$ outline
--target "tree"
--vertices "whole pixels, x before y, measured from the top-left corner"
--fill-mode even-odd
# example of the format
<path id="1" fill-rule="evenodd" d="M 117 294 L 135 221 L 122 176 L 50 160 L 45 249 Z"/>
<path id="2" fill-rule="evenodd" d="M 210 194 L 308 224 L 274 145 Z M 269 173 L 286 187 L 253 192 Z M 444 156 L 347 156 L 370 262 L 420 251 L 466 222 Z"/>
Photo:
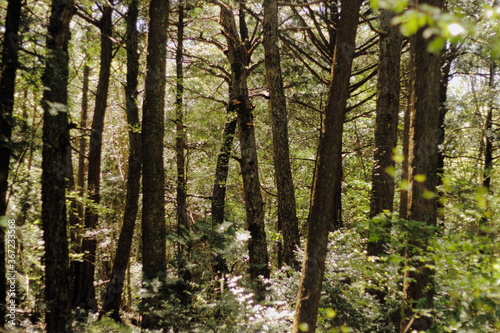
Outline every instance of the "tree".
<path id="1" fill-rule="evenodd" d="M 266 80 L 270 95 L 269 105 L 271 112 L 273 135 L 273 158 L 275 169 L 275 180 L 278 193 L 278 228 L 283 236 L 283 262 L 291 267 L 298 268 L 298 263 L 295 258 L 295 251 L 300 245 L 294 188 L 290 164 L 288 134 L 288 117 L 281 70 L 279 46 L 278 45 L 278 4 L 276 0 L 264 1 L 264 18 L 263 22 L 264 36 L 263 41 L 265 52 Z"/>
<path id="2" fill-rule="evenodd" d="M 400 65 L 402 37 L 397 27 L 391 25 L 390 21 L 394 13 L 383 9 L 380 19 L 380 28 L 381 32 L 379 44 L 379 56 L 377 90 L 374 164 L 372 172 L 372 183 L 370 209 L 370 218 L 374 217 L 385 211 L 392 211 L 394 198 L 394 173 L 395 163 L 393 157 L 393 152 L 397 144 L 397 138 L 400 84 Z M 373 241 L 368 242 L 368 255 L 380 255 L 384 253 L 384 245 L 386 241 L 383 235 Z M 391 226 L 385 225 L 385 229 Z"/>
<path id="3" fill-rule="evenodd" d="M 178 237 L 182 240 L 178 243 L 177 256 L 177 262 L 179 275 L 183 282 L 183 286 L 180 291 L 180 298 L 184 305 L 188 305 L 189 293 L 187 288 L 191 279 L 191 273 L 187 263 L 190 248 L 189 231 L 189 224 L 187 212 L 187 173 L 185 152 L 187 145 L 186 131 L 184 123 L 184 107 L 183 103 L 184 93 L 184 28 L 185 22 L 184 18 L 186 9 L 182 1 L 178 6 L 177 35 L 177 45 L 175 58 L 176 62 L 176 89 L 175 112 L 175 119 L 174 119 L 176 135 L 175 149 L 176 157 L 177 180 L 176 189 L 176 203 L 177 231 Z"/>
<path id="4" fill-rule="evenodd" d="M 141 309 L 143 316 L 142 327 L 147 328 L 161 328 L 160 318 L 153 311 L 161 306 L 161 296 L 157 294 L 163 292 L 166 274 L 166 242 L 165 207 L 164 189 L 165 177 L 163 163 L 164 118 L 166 74 L 166 48 L 168 27 L 169 5 L 169 0 L 151 0 L 149 10 L 149 21 L 147 65 L 143 111 L 142 147 L 143 153 L 143 183 L 142 240 L 143 284 L 148 294 L 142 300 Z M 155 283 L 160 283 L 160 288 L 155 287 Z"/>
<path id="5" fill-rule="evenodd" d="M 127 192 L 123 220 L 110 278 L 104 294 L 103 305 L 101 311 L 101 316 L 111 311 L 113 319 L 120 321 L 120 308 L 126 270 L 129 263 L 130 254 L 137 216 L 142 164 L 142 144 L 140 128 L 139 113 L 137 102 L 138 90 L 137 92 L 139 63 L 137 22 L 139 9 L 137 0 L 133 0 L 129 2 L 126 18 L 127 25 L 126 38 L 127 64 L 127 80 L 125 89 L 126 99 L 126 108 L 129 138 L 128 174 L 127 181 Z"/>
<path id="6" fill-rule="evenodd" d="M 304 10 L 300 10 L 295 5 L 291 8 L 300 26 L 299 31 L 292 26 L 282 30 L 295 32 L 293 36 L 283 33 L 281 37 L 296 59 L 302 63 L 307 70 L 320 85 L 328 86 L 331 70 L 331 65 L 337 34 L 337 30 L 340 13 L 339 1 L 321 1 L 319 6 L 303 3 Z M 376 74 L 376 63 L 369 62 L 361 64 L 359 69 L 353 71 L 352 76 L 360 79 L 350 84 L 350 93 L 355 96 L 360 89 L 362 95 L 365 86 Z M 342 214 L 342 183 L 345 176 L 338 177 L 333 189 L 334 193 L 333 218 L 331 222 L 332 231 L 343 225 Z M 361 57 L 370 52 L 377 42 L 377 37 L 369 37 L 356 48 L 355 57 Z M 320 112 L 323 107 L 323 98 L 314 97 L 307 102 L 302 99 L 292 99 L 292 102 Z M 350 108 L 350 110 L 358 108 L 373 98 L 369 96 Z M 311 108 L 310 105 L 316 105 L 316 108 Z"/>
<path id="7" fill-rule="evenodd" d="M 12 121 L 12 116 L 14 108 L 14 98 L 16 73 L 19 63 L 18 59 L 19 39 L 19 29 L 21 17 L 21 10 L 22 4 L 20 0 L 9 0 L 7 10 L 3 43 L 0 73 L 0 176 L 0 217 L 6 216 L 7 210 L 7 195 L 11 153 Z M 5 251 L 5 246 L 4 229 L 0 226 L 0 328 L 5 324 L 6 306 L 5 300 L 7 292 L 6 288 Z"/>
<path id="8" fill-rule="evenodd" d="M 437 144 L 439 128 L 439 113 L 440 101 L 439 97 L 440 85 L 440 55 L 428 51 L 429 40 L 424 38 L 422 29 L 413 38 L 411 48 L 411 83 L 408 164 L 408 179 L 410 188 L 408 192 L 407 219 L 420 222 L 429 227 L 435 227 L 437 222 L 437 193 L 438 149 Z M 409 261 L 407 265 L 414 268 L 410 270 L 406 270 L 403 291 L 404 310 L 401 323 L 401 329 L 405 329 L 415 324 L 413 310 L 417 306 L 427 308 L 432 306 L 434 291 L 432 279 L 433 273 L 427 262 L 422 262 L 418 257 L 427 247 L 432 231 L 423 228 L 419 236 L 410 239 L 406 255 Z M 441 0 L 418 1 L 419 4 L 424 3 L 440 8 L 442 4 Z"/>
<path id="9" fill-rule="evenodd" d="M 237 127 L 239 134 L 240 149 L 241 155 L 240 161 L 241 172 L 243 179 L 243 187 L 245 203 L 246 220 L 245 225 L 250 234 L 250 238 L 248 242 L 249 262 L 249 271 L 250 277 L 255 284 L 257 298 L 261 298 L 263 292 L 262 287 L 258 280 L 260 276 L 268 279 L 269 275 L 267 244 L 264 222 L 263 202 L 260 185 L 254 124 L 252 111 L 253 107 L 249 98 L 247 82 L 247 69 L 249 54 L 249 39 L 243 11 L 240 6 L 240 33 L 238 33 L 233 12 L 223 4 L 219 4 L 221 10 L 220 14 L 221 22 L 228 46 L 228 57 L 231 67 L 231 86 L 229 102 L 229 108 L 237 113 L 238 118 Z"/>
<path id="10" fill-rule="evenodd" d="M 448 88 L 449 82 L 452 77 L 451 69 L 453 61 L 458 57 L 458 50 L 457 46 L 452 44 L 451 46 L 446 48 L 442 53 L 441 60 L 440 100 L 439 123 L 439 136 L 437 144 L 438 146 L 438 165 L 437 169 L 438 175 L 438 186 L 444 185 L 445 165 L 445 146 L 446 132 L 445 134 L 446 126 L 446 116 L 449 110 L 447 104 Z M 445 194 L 442 188 L 439 192 L 440 199 L 437 204 L 438 206 L 438 220 L 440 224 L 439 227 L 443 230 L 444 224 L 444 206 L 443 201 Z"/>
<path id="11" fill-rule="evenodd" d="M 308 231 L 306 247 L 297 300 L 294 320 L 293 331 L 298 333 L 305 325 L 305 331 L 315 332 L 320 297 L 324 272 L 330 226 L 334 216 L 334 194 L 332 190 L 341 174 L 342 133 L 347 101 L 349 94 L 349 81 L 351 74 L 351 68 L 355 47 L 355 40 L 360 8 L 362 1 L 349 1 L 343 0 L 341 4 L 341 12 L 332 63 L 332 78 L 329 86 L 327 103 L 325 109 L 323 126 L 319 144 L 313 188 L 311 195 L 311 206 L 308 221 Z"/>
<path id="12" fill-rule="evenodd" d="M 70 37 L 69 23 L 73 14 L 73 1 L 69 0 L 52 1 L 46 46 L 47 52 L 44 73 L 42 79 L 45 88 L 43 93 L 42 106 L 44 110 L 43 125 L 42 195 L 42 217 L 43 235 L 45 246 L 45 279 L 46 315 L 47 332 L 67 332 L 70 328 L 70 278 L 67 230 L 66 195 L 66 177 L 68 176 L 70 148 L 68 120 L 68 98 L 67 94 L 68 78 L 68 44 Z"/>
<path id="13" fill-rule="evenodd" d="M 76 272 L 73 302 L 74 307 L 80 307 L 86 310 L 97 311 L 97 304 L 95 292 L 94 281 L 95 266 L 96 258 L 97 240 L 92 232 L 97 226 L 99 216 L 97 206 L 100 202 L 101 161 L 102 143 L 102 138 L 104 126 L 104 118 L 107 105 L 107 101 L 111 71 L 112 51 L 112 18 L 113 8 L 104 5 L 101 19 L 98 25 L 101 32 L 101 42 L 99 80 L 97 88 L 95 104 L 91 131 L 89 143 L 89 162 L 87 184 L 88 195 L 93 204 L 92 206 L 87 206 L 85 212 L 85 230 L 90 231 L 91 235 L 83 237 L 82 246 L 82 253 L 85 253 L 83 262 L 79 264 L 80 270 Z"/>
<path id="14" fill-rule="evenodd" d="M 494 163 L 494 158 L 493 154 L 494 150 L 493 145 L 494 140 L 493 127 L 493 112 L 494 108 L 493 103 L 493 97 L 487 110 L 486 118 L 484 124 L 484 133 L 485 131 L 484 140 L 484 162 L 483 175 L 482 186 L 489 191 L 491 190 L 491 177 L 493 170 Z M 490 62 L 488 86 L 492 91 L 495 87 L 496 62 L 493 58 Z"/>

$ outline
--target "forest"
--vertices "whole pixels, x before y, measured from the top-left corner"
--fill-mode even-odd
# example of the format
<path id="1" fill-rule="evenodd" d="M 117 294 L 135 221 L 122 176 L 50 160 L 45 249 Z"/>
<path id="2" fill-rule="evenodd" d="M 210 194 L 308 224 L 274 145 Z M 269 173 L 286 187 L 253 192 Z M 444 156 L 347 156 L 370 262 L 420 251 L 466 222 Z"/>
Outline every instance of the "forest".
<path id="1" fill-rule="evenodd" d="M 500 56 L 500 3 L 496 0 L 146 0 L 0 0 L 0 332 L 236 332 L 317 333 L 500 332 L 500 181 L 500 109 L 498 64 Z"/>

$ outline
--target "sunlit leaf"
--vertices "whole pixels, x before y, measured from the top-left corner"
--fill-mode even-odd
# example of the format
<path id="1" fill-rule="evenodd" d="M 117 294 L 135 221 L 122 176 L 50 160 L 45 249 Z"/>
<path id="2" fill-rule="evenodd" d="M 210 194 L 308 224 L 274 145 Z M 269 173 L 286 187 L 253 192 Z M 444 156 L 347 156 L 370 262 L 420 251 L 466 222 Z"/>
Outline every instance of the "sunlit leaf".
<path id="1" fill-rule="evenodd" d="M 426 180 L 426 176 L 423 174 L 418 174 L 414 176 L 414 180 L 417 182 L 421 183 L 425 181 Z"/>
<path id="2" fill-rule="evenodd" d="M 379 8 L 379 1 L 377 0 L 370 0 L 370 3 L 371 7 L 375 10 Z"/>
<path id="3" fill-rule="evenodd" d="M 393 149 L 393 155 L 392 159 L 397 163 L 402 163 L 405 159 L 404 155 L 399 151 L 397 149 Z"/>
<path id="4" fill-rule="evenodd" d="M 435 37 L 428 45 L 428 51 L 435 54 L 439 54 L 444 48 L 446 43 L 446 40 L 442 37 Z"/>
<path id="5" fill-rule="evenodd" d="M 303 332 L 308 332 L 309 330 L 309 325 L 306 323 L 300 323 L 299 326 L 299 330 Z"/>
<path id="6" fill-rule="evenodd" d="M 385 172 L 391 176 L 391 177 L 395 177 L 395 173 L 396 171 L 394 167 L 392 166 L 385 168 Z"/>
<path id="7" fill-rule="evenodd" d="M 428 190 L 424 190 L 423 194 L 422 195 L 423 198 L 429 200 L 434 198 L 438 195 L 437 194 L 433 192 Z"/>
<path id="8" fill-rule="evenodd" d="M 408 180 L 405 179 L 400 182 L 399 186 L 401 190 L 409 190 L 409 184 Z"/>
<path id="9" fill-rule="evenodd" d="M 336 315 L 336 311 L 331 308 L 327 308 L 325 312 L 327 318 L 331 319 L 335 317 Z"/>
<path id="10" fill-rule="evenodd" d="M 346 333 L 353 332 L 353 329 L 345 326 L 343 324 L 340 328 L 340 330 L 342 333 Z"/>

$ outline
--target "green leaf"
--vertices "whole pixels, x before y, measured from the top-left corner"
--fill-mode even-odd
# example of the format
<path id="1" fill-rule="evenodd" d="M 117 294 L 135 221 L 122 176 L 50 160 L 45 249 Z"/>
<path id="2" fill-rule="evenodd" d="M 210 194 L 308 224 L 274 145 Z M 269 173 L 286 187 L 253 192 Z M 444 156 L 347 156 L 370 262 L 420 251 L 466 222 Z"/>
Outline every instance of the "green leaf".
<path id="1" fill-rule="evenodd" d="M 426 178 L 427 177 L 423 174 L 418 174 L 414 176 L 414 179 L 415 181 L 420 183 L 425 182 Z"/>
<path id="2" fill-rule="evenodd" d="M 439 54 L 444 48 L 446 43 L 446 40 L 442 37 L 436 37 L 429 43 L 428 47 L 428 51 L 435 54 Z"/>
<path id="3" fill-rule="evenodd" d="M 409 36 L 413 35 L 418 31 L 419 27 L 419 22 L 418 13 L 414 10 L 410 10 L 412 11 L 409 11 L 404 15 L 406 18 L 402 24 L 400 28 L 401 33 L 405 36 Z"/>
<path id="4" fill-rule="evenodd" d="M 390 176 L 394 178 L 395 177 L 395 173 L 396 171 L 394 167 L 392 166 L 388 167 L 385 170 L 386 173 L 390 175 Z"/>
<path id="5" fill-rule="evenodd" d="M 335 317 L 336 315 L 336 311 L 331 308 L 327 308 L 325 312 L 327 318 L 331 319 Z"/>
<path id="6" fill-rule="evenodd" d="M 299 330 L 303 332 L 308 332 L 309 330 L 309 325 L 306 323 L 300 323 L 299 326 Z"/>
<path id="7" fill-rule="evenodd" d="M 370 4 L 372 8 L 372 9 L 376 10 L 379 9 L 379 1 L 377 0 L 370 0 Z"/>
<path id="8" fill-rule="evenodd" d="M 427 190 L 426 189 L 422 195 L 423 198 L 429 200 L 434 198 L 438 195 L 437 194 L 431 191 Z"/>
<path id="9" fill-rule="evenodd" d="M 409 184 L 408 180 L 405 179 L 400 182 L 399 186 L 401 190 L 409 190 Z"/>

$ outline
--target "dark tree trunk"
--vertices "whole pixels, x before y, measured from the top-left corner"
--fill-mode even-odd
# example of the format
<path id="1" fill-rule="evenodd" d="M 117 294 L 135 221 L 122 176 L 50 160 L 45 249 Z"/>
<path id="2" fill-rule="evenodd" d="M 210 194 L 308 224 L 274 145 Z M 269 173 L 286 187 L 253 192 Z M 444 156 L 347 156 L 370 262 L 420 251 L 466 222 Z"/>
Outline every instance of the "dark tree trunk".
<path id="1" fill-rule="evenodd" d="M 457 47 L 453 45 L 443 53 L 441 59 L 441 73 L 439 97 L 439 122 L 438 153 L 438 165 L 437 169 L 438 175 L 438 186 L 443 185 L 444 165 L 444 157 L 445 153 L 444 149 L 445 137 L 445 119 L 448 111 L 447 102 L 448 83 L 451 77 L 450 70 L 451 72 L 451 65 L 456 56 Z M 438 212 L 438 222 L 441 229 L 444 229 L 444 206 L 440 199 L 437 204 Z M 441 189 L 438 194 L 440 198 L 445 195 Z"/>
<path id="2" fill-rule="evenodd" d="M 247 72 L 248 56 L 247 52 L 248 40 L 245 36 L 246 27 L 240 9 L 240 24 L 241 40 L 238 33 L 233 12 L 224 5 L 220 5 L 221 11 L 221 23 L 228 45 L 228 56 L 231 66 L 231 87 L 229 105 L 230 110 L 236 111 L 238 118 L 238 126 L 241 155 L 240 163 L 244 190 L 246 218 L 246 228 L 250 233 L 251 237 L 248 243 L 249 255 L 249 270 L 250 278 L 255 282 L 257 299 L 262 298 L 262 287 L 258 280 L 259 276 L 269 277 L 268 257 L 266 235 L 264 225 L 264 217 L 263 202 L 260 187 L 256 146 L 252 111 L 253 107 L 250 103 L 247 84 Z"/>
<path id="3" fill-rule="evenodd" d="M 101 61 L 92 126 L 90 137 L 89 152 L 89 163 L 87 184 L 87 188 L 90 200 L 97 206 L 100 202 L 100 185 L 101 163 L 102 139 L 105 112 L 107 107 L 107 100 L 111 68 L 112 54 L 112 13 L 113 9 L 105 5 L 100 23 L 101 39 L 101 46 L 100 57 Z M 78 263 L 75 279 L 75 286 L 73 298 L 73 307 L 80 307 L 86 310 L 97 311 L 97 304 L 95 292 L 94 281 L 95 266 L 96 258 L 97 240 L 94 235 L 90 236 L 85 235 L 83 238 L 81 251 L 84 253 L 83 262 Z M 85 230 L 93 234 L 93 230 L 97 227 L 98 217 L 98 210 L 94 207 L 86 207 L 85 212 Z"/>
<path id="4" fill-rule="evenodd" d="M 184 48 L 184 15 L 185 9 L 182 1 L 178 6 L 177 37 L 176 62 L 176 90 L 175 113 L 176 139 L 176 148 L 177 180 L 176 196 L 177 230 L 178 236 L 183 240 L 178 243 L 177 256 L 178 273 L 183 282 L 183 286 L 179 292 L 179 296 L 181 301 L 184 306 L 188 305 L 190 299 L 188 289 L 191 278 L 191 273 L 187 265 L 189 256 L 190 243 L 189 234 L 189 226 L 187 212 L 187 180 L 186 157 L 186 132 L 184 124 L 184 110 L 183 106 L 184 86 L 184 74 L 183 70 Z"/>
<path id="5" fill-rule="evenodd" d="M 339 170 L 339 174 L 336 178 L 336 181 L 332 190 L 333 192 L 333 196 L 332 215 L 332 219 L 330 223 L 330 231 L 337 230 L 343 226 L 342 211 L 342 186 L 343 174 L 342 159 L 340 162 L 341 166 Z"/>
<path id="6" fill-rule="evenodd" d="M 316 175 L 312 190 L 307 241 L 298 294 L 293 329 L 295 333 L 302 332 L 298 327 L 302 324 L 306 324 L 309 332 L 315 332 L 325 264 L 330 226 L 333 218 L 334 193 L 332 190 L 341 175 L 342 134 L 347 102 L 349 95 L 349 83 L 355 47 L 356 32 L 358 23 L 361 0 L 344 0 L 341 4 L 341 12 L 332 65 L 332 79 L 329 86 L 328 98 L 320 141 L 315 173 Z"/>
<path id="7" fill-rule="evenodd" d="M 129 4 L 126 20 L 127 25 L 126 40 L 127 62 L 127 79 L 125 91 L 126 95 L 126 103 L 127 121 L 129 128 L 129 147 L 127 189 L 126 199 L 122 225 L 109 282 L 106 287 L 101 312 L 101 316 L 110 312 L 113 319 L 120 322 L 120 315 L 119 313 L 124 285 L 125 277 L 130 255 L 138 209 L 138 202 L 140 190 L 140 182 L 142 163 L 142 145 L 140 128 L 139 113 L 137 102 L 138 90 L 137 92 L 138 80 L 139 61 L 138 50 L 138 32 L 136 27 L 138 15 L 138 0 L 132 0 Z"/>
<path id="8" fill-rule="evenodd" d="M 395 164 L 393 157 L 393 151 L 397 144 L 397 136 L 399 105 L 400 79 L 400 65 L 402 36 L 399 32 L 398 27 L 392 26 L 390 22 L 394 14 L 389 11 L 384 10 L 381 15 L 380 22 L 382 33 L 380 37 L 377 92 L 375 139 L 374 164 L 372 172 L 372 183 L 370 209 L 370 219 L 385 211 L 391 212 L 393 208 L 395 181 L 394 183 L 394 174 L 389 174 L 388 169 L 394 170 Z M 388 242 L 380 234 L 378 239 L 369 242 L 367 247 L 368 255 L 378 256 L 385 253 L 384 245 Z M 390 225 L 385 225 L 385 230 L 389 231 Z"/>
<path id="9" fill-rule="evenodd" d="M 273 135 L 273 158 L 275 169 L 275 179 L 278 195 L 278 228 L 283 236 L 283 251 L 282 255 L 284 263 L 297 269 L 299 268 L 299 264 L 296 259 L 295 252 L 300 244 L 294 187 L 289 157 L 288 124 L 288 119 L 286 101 L 284 91 L 280 61 L 280 55 L 278 43 L 278 5 L 277 0 L 264 0 L 264 22 L 263 20 L 265 57 L 266 79 L 270 94 L 270 101 L 269 105 L 271 112 Z"/>
<path id="10" fill-rule="evenodd" d="M 18 67 L 19 30 L 22 4 L 21 0 L 10 0 L 8 1 L 1 61 L 0 76 L 0 217 L 5 216 L 7 211 L 7 200 L 8 180 L 11 152 L 12 122 L 12 117 L 14 105 L 14 99 L 16 72 Z M 0 228 L 0 327 L 4 327 L 6 311 L 6 288 L 5 247 L 4 228 Z"/>
<path id="11" fill-rule="evenodd" d="M 482 184 L 483 187 L 486 191 L 486 193 L 491 193 L 491 179 L 494 168 L 494 147 L 495 133 L 493 127 L 493 112 L 495 109 L 493 95 L 491 95 L 490 100 L 487 110 L 483 131 L 483 143 L 484 147 L 483 158 L 484 167 L 483 165 Z M 490 90 L 490 94 L 493 94 L 495 87 L 495 83 L 496 63 L 494 59 L 490 59 L 490 64 L 488 86 Z M 479 235 L 487 235 L 487 226 L 488 216 L 485 214 L 481 217 Z M 490 212 L 489 203 L 487 199 L 485 210 L 486 212 Z"/>
<path id="12" fill-rule="evenodd" d="M 79 140 L 78 168 L 76 180 L 76 188 L 82 198 L 85 194 L 85 179 L 87 164 L 87 159 L 86 157 L 88 141 L 87 139 L 85 130 L 87 126 L 88 110 L 89 79 L 90 73 L 90 68 L 86 65 L 83 70 L 82 102 L 81 111 L 81 117 L 79 125 L 83 131 Z M 78 222 L 82 223 L 84 219 L 84 205 L 81 203 L 77 203 L 77 210 Z"/>
<path id="13" fill-rule="evenodd" d="M 428 52 L 427 48 L 429 41 L 424 38 L 420 30 L 412 41 L 411 50 L 411 67 L 412 75 L 410 103 L 409 152 L 408 178 L 410 185 L 410 189 L 408 193 L 408 220 L 423 222 L 427 226 L 436 226 L 437 218 L 438 146 L 439 128 L 439 96 L 441 75 L 440 70 L 440 55 Z M 406 251 L 409 266 L 414 267 L 414 270 L 406 270 L 403 288 L 403 314 L 401 324 L 401 329 L 405 329 L 412 320 L 415 303 L 419 300 L 424 308 L 431 308 L 433 299 L 433 271 L 428 267 L 428 263 L 416 258 L 421 252 L 426 250 L 429 238 L 431 235 L 428 231 L 423 230 L 418 235 L 408 240 L 409 245 Z M 426 0 L 418 3 L 426 3 L 441 8 L 442 0 Z"/>
<path id="14" fill-rule="evenodd" d="M 225 125 L 222 137 L 222 143 L 217 160 L 215 174 L 215 179 L 211 199 L 211 209 L 212 223 L 214 227 L 223 223 L 225 214 L 225 199 L 227 178 L 229 169 L 229 165 L 236 128 L 237 120 L 233 110 L 232 112 L 228 107 L 228 119 Z"/>
<path id="15" fill-rule="evenodd" d="M 164 285 L 166 274 L 166 238 L 164 184 L 165 180 L 163 161 L 164 119 L 166 72 L 166 51 L 169 9 L 169 0 L 151 0 L 149 10 L 150 17 L 148 39 L 147 72 L 145 86 L 145 98 L 143 108 L 143 197 L 142 230 L 143 283 L 146 290 L 155 296 L 142 298 L 141 311 L 143 316 L 142 327 L 152 329 L 161 327 L 161 317 L 155 313 L 161 305 L 163 285 L 160 289 L 159 294 L 151 283 L 156 279 Z"/>
<path id="16" fill-rule="evenodd" d="M 225 206 L 226 186 L 229 169 L 229 165 L 236 128 L 237 122 L 237 118 L 232 111 L 228 107 L 228 119 L 225 125 L 222 137 L 222 143 L 217 160 L 215 172 L 215 177 L 211 200 L 211 208 L 212 228 L 215 229 L 224 222 L 225 212 Z M 222 253 L 224 249 L 224 239 L 216 239 L 213 244 L 215 252 L 215 262 L 213 268 L 214 273 L 220 278 L 229 271 L 224 257 Z"/>
<path id="17" fill-rule="evenodd" d="M 410 98 L 412 91 L 411 83 L 413 74 L 410 71 L 408 83 L 407 100 L 407 104 L 405 108 L 404 115 L 403 133 L 402 152 L 404 159 L 402 163 L 401 184 L 400 192 L 399 215 L 400 219 L 407 219 L 408 213 L 408 169 L 409 165 L 408 163 L 409 153 L 410 119 Z"/>
<path id="18" fill-rule="evenodd" d="M 490 104 L 488 108 L 484 125 L 484 158 L 484 164 L 482 186 L 489 192 L 491 189 L 491 177 L 493 170 L 494 163 L 493 150 L 493 143 L 494 139 L 493 126 L 493 111 L 495 108 L 492 104 L 494 103 L 490 101 Z M 490 60 L 490 66 L 488 86 L 492 91 L 495 87 L 495 79 L 496 65 L 495 60 Z M 493 97 L 491 97 L 491 101 L 493 102 Z"/>
<path id="19" fill-rule="evenodd" d="M 177 197 L 177 219 L 179 228 L 188 229 L 187 204 L 187 190 L 185 158 L 186 140 L 186 133 L 184 125 L 183 102 L 184 88 L 183 75 L 183 61 L 184 25 L 184 6 L 179 3 L 178 11 L 177 34 L 176 65 L 176 90 L 175 113 L 176 137 L 176 153 L 177 175 L 177 187 L 176 191 Z"/>
<path id="20" fill-rule="evenodd" d="M 78 140 L 78 166 L 75 185 L 72 171 L 69 179 L 68 190 L 77 192 L 80 197 L 85 196 L 85 180 L 87 160 L 86 154 L 87 146 L 87 141 L 85 129 L 87 125 L 88 109 L 89 78 L 90 74 L 90 69 L 86 64 L 83 69 L 82 101 L 81 108 L 81 117 L 79 125 L 82 130 L 82 134 Z M 69 220 L 70 232 L 70 250 L 77 253 L 81 253 L 82 228 L 84 221 L 85 206 L 83 202 L 74 197 L 69 198 L 70 210 Z M 76 277 L 81 270 L 81 262 L 74 260 L 71 263 L 72 276 Z M 73 295 L 77 292 L 73 289 Z"/>
<path id="21" fill-rule="evenodd" d="M 70 328 L 70 276 L 67 231 L 66 192 L 66 178 L 69 167 L 68 157 L 71 153 L 69 138 L 68 121 L 68 98 L 67 94 L 69 57 L 68 52 L 68 44 L 70 37 L 69 24 L 74 11 L 73 1 L 56 0 L 52 2 L 50 19 L 48 28 L 46 66 L 43 74 L 42 81 L 45 88 L 42 101 L 42 106 L 44 110 L 42 175 L 42 219 L 43 235 L 45 246 L 45 284 L 47 332 L 53 333 L 67 332 Z"/>

